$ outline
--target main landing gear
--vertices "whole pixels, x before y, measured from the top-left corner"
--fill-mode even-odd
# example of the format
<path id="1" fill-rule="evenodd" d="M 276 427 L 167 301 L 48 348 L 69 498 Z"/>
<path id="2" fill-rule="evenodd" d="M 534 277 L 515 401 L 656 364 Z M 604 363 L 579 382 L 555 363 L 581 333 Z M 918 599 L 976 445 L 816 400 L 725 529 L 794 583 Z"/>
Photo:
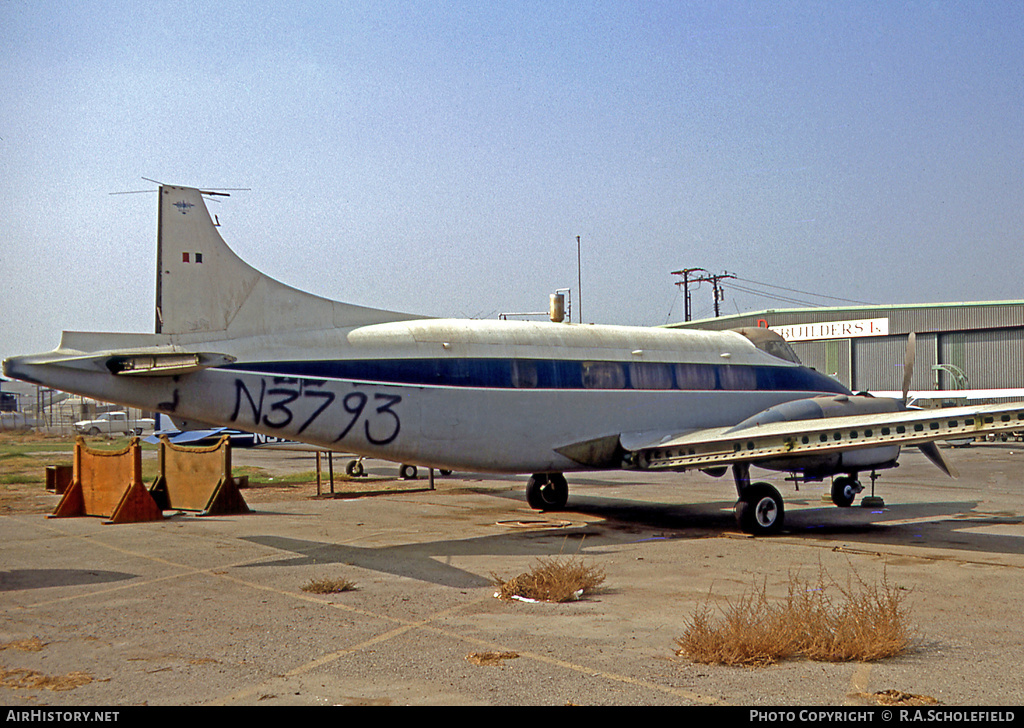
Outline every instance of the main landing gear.
<path id="1" fill-rule="evenodd" d="M 834 478 L 831 489 L 831 497 L 834 504 L 840 507 L 851 507 L 855 498 L 864 488 L 855 477 L 847 475 Z"/>
<path id="2" fill-rule="evenodd" d="M 564 508 L 568 498 L 568 485 L 564 476 L 560 473 L 539 473 L 531 476 L 526 486 L 526 496 L 528 504 L 535 510 L 556 511 Z"/>
<path id="3" fill-rule="evenodd" d="M 732 466 L 738 495 L 738 500 L 735 506 L 735 517 L 738 525 L 743 532 L 756 536 L 776 534 L 781 530 L 784 522 L 784 506 L 782 497 L 773 486 L 765 482 L 750 483 L 749 465 L 744 462 Z"/>

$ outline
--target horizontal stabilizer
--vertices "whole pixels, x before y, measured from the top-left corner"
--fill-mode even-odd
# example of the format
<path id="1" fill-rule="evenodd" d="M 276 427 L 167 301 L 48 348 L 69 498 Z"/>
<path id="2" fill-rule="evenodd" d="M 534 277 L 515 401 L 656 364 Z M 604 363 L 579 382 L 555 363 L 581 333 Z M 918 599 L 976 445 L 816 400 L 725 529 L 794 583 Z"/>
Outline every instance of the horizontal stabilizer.
<path id="1" fill-rule="evenodd" d="M 50 355 L 44 355 L 31 361 L 32 365 L 47 365 L 93 372 L 103 372 L 121 376 L 175 376 L 189 373 L 212 367 L 224 366 L 234 362 L 236 357 L 215 353 L 187 353 L 171 352 L 149 353 L 127 353 L 109 352 L 80 356 L 64 354 L 58 350 Z"/>
<path id="2" fill-rule="evenodd" d="M 235 357 L 223 354 L 203 353 L 169 353 L 165 354 L 139 355 L 117 355 L 108 357 L 105 363 L 107 369 L 113 374 L 131 376 L 171 376 L 185 374 L 212 367 L 226 366 L 236 361 Z"/>

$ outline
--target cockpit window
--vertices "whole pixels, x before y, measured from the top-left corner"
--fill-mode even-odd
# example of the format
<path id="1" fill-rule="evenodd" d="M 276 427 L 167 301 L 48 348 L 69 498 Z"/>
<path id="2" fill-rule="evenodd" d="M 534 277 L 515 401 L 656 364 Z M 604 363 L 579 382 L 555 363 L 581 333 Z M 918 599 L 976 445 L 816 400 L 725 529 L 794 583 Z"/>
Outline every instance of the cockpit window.
<path id="1" fill-rule="evenodd" d="M 776 357 L 797 364 L 801 364 L 799 358 L 782 336 L 769 329 L 761 327 L 745 327 L 732 330 L 748 338 L 758 349 Z"/>

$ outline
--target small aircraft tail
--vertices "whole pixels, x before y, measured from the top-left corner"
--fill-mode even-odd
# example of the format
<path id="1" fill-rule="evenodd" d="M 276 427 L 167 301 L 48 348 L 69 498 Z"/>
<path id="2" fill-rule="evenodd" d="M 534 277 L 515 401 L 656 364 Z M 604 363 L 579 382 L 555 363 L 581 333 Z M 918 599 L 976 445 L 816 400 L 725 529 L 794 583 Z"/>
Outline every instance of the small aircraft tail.
<path id="1" fill-rule="evenodd" d="M 243 261 L 228 247 L 211 219 L 203 198 L 203 194 L 219 194 L 183 187 L 161 185 L 159 192 L 156 316 L 156 334 L 186 334 L 222 332 L 228 337 L 254 336 L 276 332 L 331 328 L 344 328 L 420 317 L 336 302 L 290 287 L 263 274 Z"/>

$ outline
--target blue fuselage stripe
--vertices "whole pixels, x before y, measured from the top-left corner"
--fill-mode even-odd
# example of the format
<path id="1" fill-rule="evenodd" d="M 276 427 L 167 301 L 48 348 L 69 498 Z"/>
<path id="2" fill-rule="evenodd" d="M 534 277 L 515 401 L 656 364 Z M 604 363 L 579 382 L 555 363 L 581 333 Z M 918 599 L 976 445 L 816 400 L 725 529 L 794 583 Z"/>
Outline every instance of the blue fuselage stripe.
<path id="1" fill-rule="evenodd" d="M 726 364 L 598 362 L 590 361 L 477 358 L 419 358 L 415 359 L 276 361 L 238 363 L 225 368 L 257 372 L 273 376 L 355 380 L 385 383 L 461 387 L 557 389 L 638 389 L 795 391 L 849 393 L 839 382 L 807 367 L 795 366 L 730 365 Z"/>

